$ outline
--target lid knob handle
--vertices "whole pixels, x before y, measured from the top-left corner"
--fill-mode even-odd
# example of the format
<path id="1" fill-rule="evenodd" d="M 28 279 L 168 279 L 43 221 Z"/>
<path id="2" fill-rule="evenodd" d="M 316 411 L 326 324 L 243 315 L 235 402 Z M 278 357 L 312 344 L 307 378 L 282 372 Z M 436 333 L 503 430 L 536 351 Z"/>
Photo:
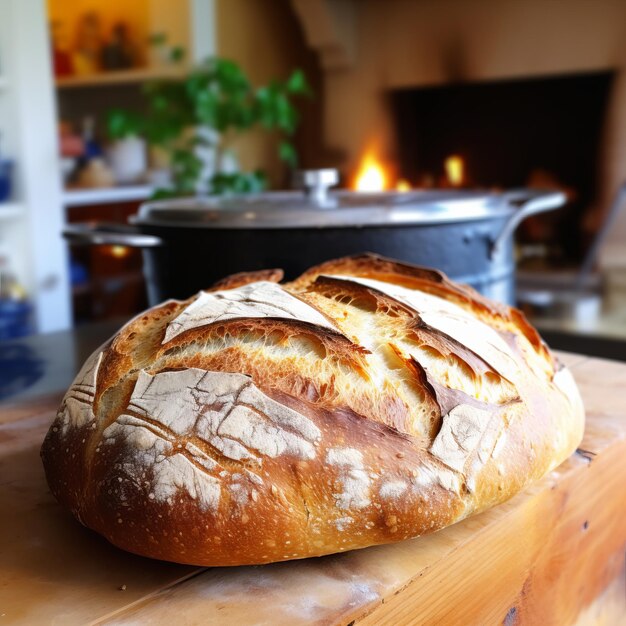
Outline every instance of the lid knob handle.
<path id="1" fill-rule="evenodd" d="M 323 206 L 329 204 L 328 190 L 339 183 L 339 175 L 336 169 L 329 168 L 323 169 L 300 170 L 296 173 L 295 180 L 297 186 L 304 189 L 307 196 L 313 203 Z"/>

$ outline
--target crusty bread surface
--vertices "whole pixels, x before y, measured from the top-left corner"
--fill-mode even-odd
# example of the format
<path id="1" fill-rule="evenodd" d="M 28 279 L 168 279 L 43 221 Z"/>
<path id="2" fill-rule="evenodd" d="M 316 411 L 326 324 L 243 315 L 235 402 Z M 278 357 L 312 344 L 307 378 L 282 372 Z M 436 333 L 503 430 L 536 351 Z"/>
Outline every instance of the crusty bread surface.
<path id="1" fill-rule="evenodd" d="M 411 538 L 437 530 L 504 501 L 555 467 L 574 451 L 582 436 L 585 415 L 576 385 L 519 311 L 487 300 L 468 287 L 457 285 L 440 273 L 367 254 L 323 263 L 290 283 L 280 285 L 280 270 L 235 275 L 184 302 L 168 301 L 135 318 L 89 358 L 68 391 L 41 449 L 50 490 L 75 517 L 117 546 L 141 555 L 183 563 L 213 566 L 263 563 L 316 556 Z"/>

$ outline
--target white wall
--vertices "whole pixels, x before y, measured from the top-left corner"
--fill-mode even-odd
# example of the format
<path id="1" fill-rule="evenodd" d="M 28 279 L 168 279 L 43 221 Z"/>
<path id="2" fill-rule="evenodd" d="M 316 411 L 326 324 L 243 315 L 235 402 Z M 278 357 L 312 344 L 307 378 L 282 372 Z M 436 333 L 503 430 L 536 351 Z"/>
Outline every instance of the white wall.
<path id="1" fill-rule="evenodd" d="M 0 70 L 7 81 L 6 87 L 0 94 L 3 105 L 0 127 L 7 140 L 7 153 L 17 161 L 15 199 L 22 212 L 14 220 L 0 221 L 0 244 L 9 250 L 12 266 L 27 289 L 35 307 L 36 328 L 38 332 L 48 332 L 69 327 L 71 319 L 66 245 L 60 237 L 64 221 L 61 199 L 56 124 L 46 13 L 44 0 L 0 0 L 0 47 L 2 55 L 2 66 Z"/>

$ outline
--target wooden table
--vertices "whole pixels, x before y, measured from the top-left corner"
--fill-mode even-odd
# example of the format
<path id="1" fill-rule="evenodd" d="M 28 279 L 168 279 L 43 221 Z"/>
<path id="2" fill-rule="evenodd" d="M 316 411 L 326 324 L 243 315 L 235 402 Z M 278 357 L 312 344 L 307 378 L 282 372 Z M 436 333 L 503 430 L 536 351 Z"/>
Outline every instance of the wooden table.
<path id="1" fill-rule="evenodd" d="M 505 504 L 435 534 L 410 541 L 326 557 L 257 567 L 203 569 L 154 561 L 123 553 L 74 521 L 47 492 L 38 450 L 59 397 L 15 405 L 0 411 L 0 624 L 237 624 L 347 624 L 518 625 L 626 624 L 625 550 L 626 546 L 626 364 L 565 354 L 584 396 L 588 417 L 586 435 L 579 451 L 543 480 Z"/>

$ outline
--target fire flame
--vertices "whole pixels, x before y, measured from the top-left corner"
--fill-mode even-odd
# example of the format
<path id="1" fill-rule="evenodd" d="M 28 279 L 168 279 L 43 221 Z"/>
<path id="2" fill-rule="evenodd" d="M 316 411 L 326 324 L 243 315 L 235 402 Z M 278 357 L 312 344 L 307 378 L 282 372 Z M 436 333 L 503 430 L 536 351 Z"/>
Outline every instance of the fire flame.
<path id="1" fill-rule="evenodd" d="M 457 155 L 451 155 L 445 159 L 444 164 L 447 180 L 451 186 L 456 187 L 463 185 L 465 179 L 464 162 L 461 156 Z"/>
<path id="2" fill-rule="evenodd" d="M 354 188 L 358 191 L 365 192 L 378 192 L 383 191 L 387 188 L 388 184 L 387 176 L 382 165 L 372 153 L 368 153 L 363 158 L 359 167 L 355 180 Z"/>
<path id="3" fill-rule="evenodd" d="M 411 186 L 409 182 L 405 179 L 401 179 L 397 182 L 396 187 L 396 191 L 401 192 L 407 192 L 411 190 Z"/>
<path id="4" fill-rule="evenodd" d="M 129 247 L 118 245 L 112 245 L 109 249 L 110 254 L 115 258 L 120 259 L 124 258 L 130 254 L 131 250 Z"/>

